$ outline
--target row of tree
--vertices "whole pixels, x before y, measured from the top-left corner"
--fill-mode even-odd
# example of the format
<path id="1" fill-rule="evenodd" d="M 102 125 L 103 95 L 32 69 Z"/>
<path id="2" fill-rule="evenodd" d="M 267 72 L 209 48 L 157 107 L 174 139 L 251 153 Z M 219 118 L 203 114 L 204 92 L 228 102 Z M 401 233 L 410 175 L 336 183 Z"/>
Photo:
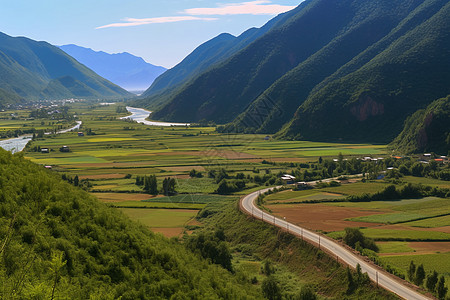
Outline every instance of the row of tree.
<path id="1" fill-rule="evenodd" d="M 142 186 L 143 190 L 147 193 L 153 195 L 157 195 L 160 191 L 158 188 L 158 182 L 155 174 L 149 176 L 145 175 L 143 176 L 136 176 L 135 184 L 138 186 Z M 176 179 L 168 177 L 163 179 L 161 191 L 163 195 L 168 196 L 176 194 Z"/>
<path id="2" fill-rule="evenodd" d="M 445 285 L 445 278 L 442 274 L 439 278 L 439 274 L 435 271 L 431 272 L 427 276 L 424 268 L 422 263 L 417 268 L 413 261 L 411 261 L 409 267 L 407 274 L 410 281 L 419 286 L 422 286 L 424 282 L 427 290 L 437 295 L 439 299 L 445 299 L 448 289 Z"/>

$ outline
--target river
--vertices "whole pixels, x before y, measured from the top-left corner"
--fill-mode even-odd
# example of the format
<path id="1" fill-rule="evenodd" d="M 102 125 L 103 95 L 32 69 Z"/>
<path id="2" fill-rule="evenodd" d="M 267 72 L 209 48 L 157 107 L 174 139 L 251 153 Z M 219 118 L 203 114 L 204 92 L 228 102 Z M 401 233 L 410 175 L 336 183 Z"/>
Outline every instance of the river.
<path id="1" fill-rule="evenodd" d="M 121 119 L 130 119 L 135 121 L 139 123 L 143 123 L 144 125 L 157 126 L 188 126 L 191 124 L 187 123 L 177 123 L 165 122 L 149 121 L 145 119 L 148 118 L 152 112 L 144 109 L 139 108 L 129 107 L 127 106 L 126 108 L 132 115 L 120 118 Z"/>
<path id="2" fill-rule="evenodd" d="M 32 135 L 28 134 L 27 135 L 23 135 L 16 138 L 13 138 L 5 140 L 0 140 L 0 147 L 4 149 L 13 153 L 19 152 L 23 150 L 28 142 L 32 139 Z M 65 133 L 70 131 L 79 129 L 82 122 L 80 121 L 76 121 L 77 123 L 78 124 L 68 129 L 57 131 L 57 134 Z M 53 133 L 44 133 L 48 135 Z"/>

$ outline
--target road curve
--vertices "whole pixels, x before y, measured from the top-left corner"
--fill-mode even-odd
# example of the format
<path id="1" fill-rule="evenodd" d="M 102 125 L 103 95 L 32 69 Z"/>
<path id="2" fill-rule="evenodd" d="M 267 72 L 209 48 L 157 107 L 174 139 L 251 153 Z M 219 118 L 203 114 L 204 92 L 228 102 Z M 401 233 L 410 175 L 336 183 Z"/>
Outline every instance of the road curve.
<path id="1" fill-rule="evenodd" d="M 371 280 L 388 291 L 392 292 L 405 299 L 412 300 L 432 299 L 418 292 L 403 284 L 398 278 L 379 268 L 373 264 L 368 262 L 362 257 L 355 254 L 333 240 L 327 237 L 290 223 L 283 219 L 276 218 L 276 217 L 263 211 L 256 206 L 255 201 L 259 195 L 273 188 L 266 188 L 247 195 L 241 199 L 240 208 L 243 212 L 272 225 L 285 229 L 290 233 L 294 234 L 309 242 L 313 245 L 331 254 L 341 261 L 354 268 L 359 264 L 363 273 L 367 272 Z"/>

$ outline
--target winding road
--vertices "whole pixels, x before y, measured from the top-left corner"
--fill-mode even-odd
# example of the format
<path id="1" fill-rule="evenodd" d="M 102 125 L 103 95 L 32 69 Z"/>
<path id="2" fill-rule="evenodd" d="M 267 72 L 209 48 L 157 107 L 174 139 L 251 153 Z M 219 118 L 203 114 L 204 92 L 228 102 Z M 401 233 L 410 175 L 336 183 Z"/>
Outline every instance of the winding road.
<path id="1" fill-rule="evenodd" d="M 396 277 L 381 269 L 373 263 L 369 263 L 361 256 L 357 255 L 344 247 L 335 241 L 327 237 L 288 222 L 286 220 L 277 218 L 269 213 L 263 211 L 256 206 L 255 202 L 259 195 L 273 188 L 266 188 L 247 195 L 241 199 L 240 208 L 243 212 L 272 225 L 285 229 L 290 233 L 300 237 L 315 246 L 336 257 L 339 261 L 344 262 L 348 265 L 354 268 L 359 264 L 363 273 L 367 272 L 371 280 L 381 287 L 400 296 L 401 298 L 415 300 L 432 299 L 418 292 L 407 286 Z"/>

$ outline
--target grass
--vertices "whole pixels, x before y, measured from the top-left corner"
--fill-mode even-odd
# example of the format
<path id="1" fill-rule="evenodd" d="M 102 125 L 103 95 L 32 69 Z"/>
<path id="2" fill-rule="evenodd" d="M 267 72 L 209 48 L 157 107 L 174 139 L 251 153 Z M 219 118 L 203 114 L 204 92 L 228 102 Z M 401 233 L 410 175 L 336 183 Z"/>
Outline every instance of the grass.
<path id="1" fill-rule="evenodd" d="M 413 230 L 391 229 L 386 229 L 369 228 L 361 230 L 367 236 L 375 239 L 376 240 L 399 240 L 422 241 L 435 240 L 446 241 L 450 241 L 450 233 L 439 232 L 435 231 L 417 231 Z"/>
<path id="2" fill-rule="evenodd" d="M 431 218 L 426 219 L 422 220 L 414 221 L 406 223 L 404 224 L 406 225 L 414 227 L 431 228 L 450 226 L 450 215 L 446 215 L 446 216 Z"/>
<path id="3" fill-rule="evenodd" d="M 217 203 L 227 201 L 235 201 L 239 198 L 235 196 L 212 195 L 194 194 L 179 194 L 179 195 L 167 197 L 161 197 L 145 200 L 142 202 L 163 203 L 185 203 L 200 204 Z"/>
<path id="4" fill-rule="evenodd" d="M 379 248 L 379 253 L 399 253 L 410 252 L 414 252 L 414 248 L 409 247 L 408 242 L 402 242 L 394 241 L 392 242 L 381 242 L 377 243 L 377 244 Z"/>
<path id="5" fill-rule="evenodd" d="M 391 209 L 399 212 L 366 216 L 350 219 L 353 221 L 382 223 L 389 224 L 402 223 L 415 220 L 424 219 L 450 214 L 450 202 L 448 199 L 444 199 L 433 197 L 427 197 L 411 203 L 407 200 L 403 200 L 401 205 L 397 204 L 390 207 Z"/>
<path id="6" fill-rule="evenodd" d="M 120 208 L 120 210 L 132 219 L 137 221 L 149 227 L 166 228 L 183 227 L 189 220 L 193 219 L 198 212 L 198 210 L 186 210 L 164 209 L 155 209 L 133 208 Z"/>
<path id="7" fill-rule="evenodd" d="M 417 184 L 421 184 L 439 187 L 442 188 L 450 188 L 450 182 L 448 181 L 444 181 L 436 179 L 424 177 L 423 177 L 404 176 L 406 177 L 401 178 L 401 180 L 407 182 Z"/>
<path id="8" fill-rule="evenodd" d="M 158 208 L 177 209 L 181 209 L 200 210 L 205 207 L 206 204 L 194 203 L 187 203 L 159 202 L 137 201 L 124 201 L 122 202 L 115 202 L 110 204 L 111 206 L 121 208 Z"/>
<path id="9" fill-rule="evenodd" d="M 385 189 L 388 184 L 383 182 L 374 182 L 370 181 L 368 182 L 360 182 L 349 184 L 344 184 L 340 186 L 334 187 L 323 188 L 322 190 L 327 192 L 334 193 L 342 194 L 347 196 L 354 195 L 360 195 L 366 193 L 372 194 L 381 191 Z"/>

